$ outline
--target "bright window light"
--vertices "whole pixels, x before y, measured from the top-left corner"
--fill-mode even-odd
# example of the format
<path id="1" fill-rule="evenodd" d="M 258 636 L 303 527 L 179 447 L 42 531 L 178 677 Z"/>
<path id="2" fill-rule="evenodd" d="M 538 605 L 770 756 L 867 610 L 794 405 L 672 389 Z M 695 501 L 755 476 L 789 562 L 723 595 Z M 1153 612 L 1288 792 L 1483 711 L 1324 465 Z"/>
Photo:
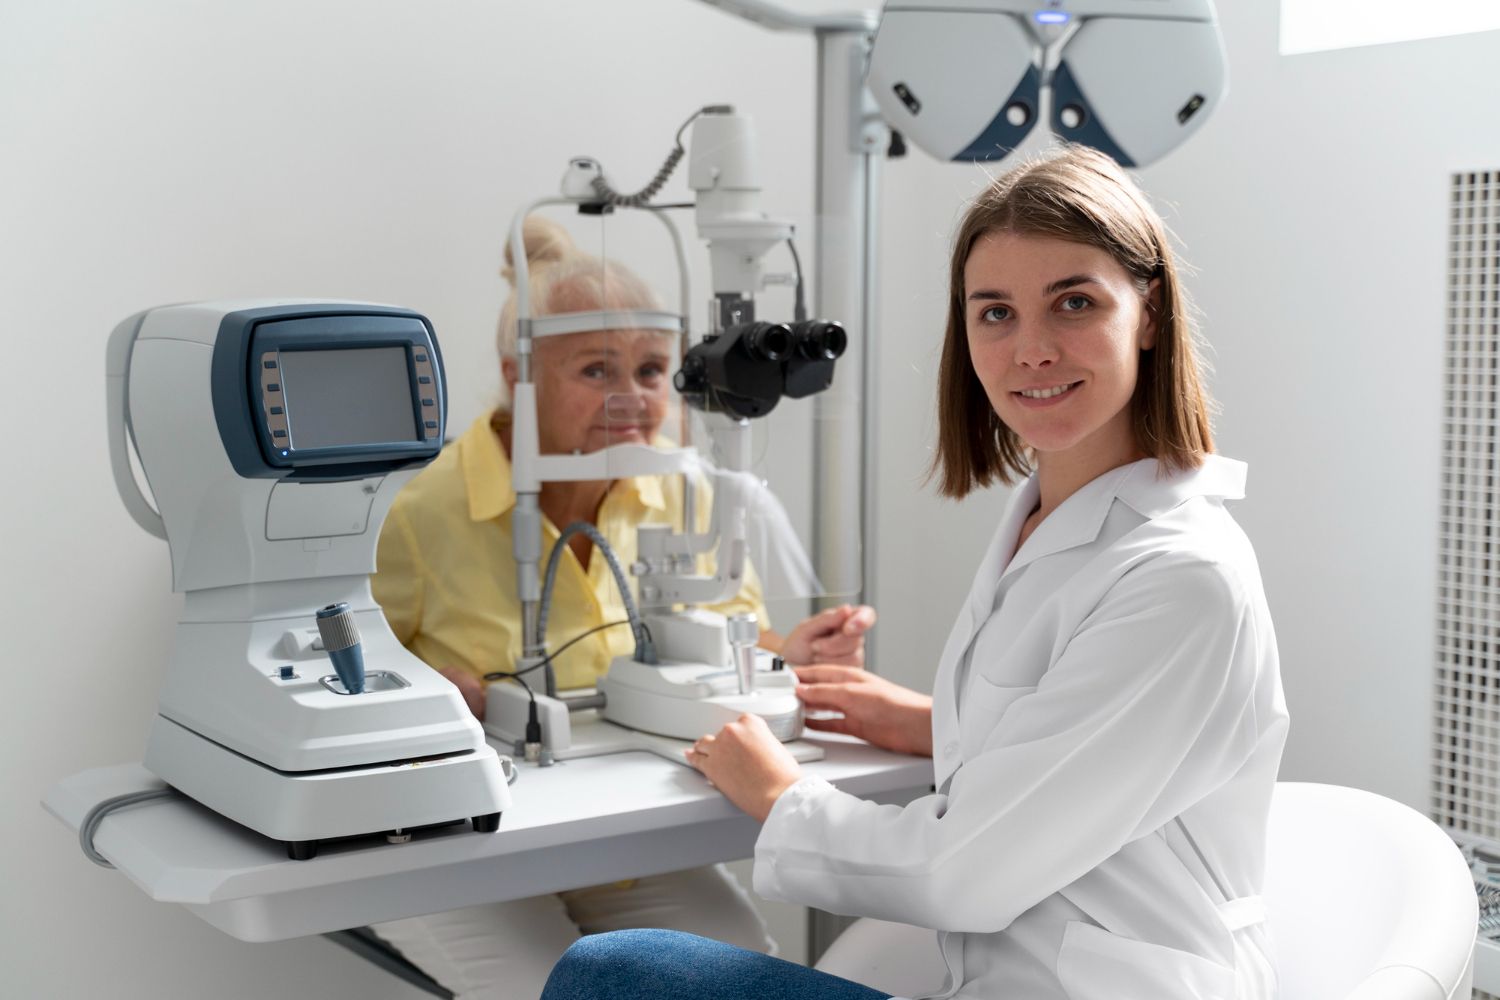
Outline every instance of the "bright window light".
<path id="1" fill-rule="evenodd" d="M 1495 0 L 1439 0 L 1429 3 L 1419 3 L 1412 0 L 1281 0 L 1280 48 L 1283 55 L 1379 44 L 1500 29 L 1500 3 Z"/>

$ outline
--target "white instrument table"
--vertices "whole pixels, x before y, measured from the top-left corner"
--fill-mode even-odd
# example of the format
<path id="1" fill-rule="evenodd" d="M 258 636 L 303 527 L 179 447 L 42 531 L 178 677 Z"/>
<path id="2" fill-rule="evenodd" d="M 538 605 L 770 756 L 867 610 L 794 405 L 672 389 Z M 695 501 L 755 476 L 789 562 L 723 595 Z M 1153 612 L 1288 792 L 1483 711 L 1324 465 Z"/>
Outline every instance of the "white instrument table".
<path id="1" fill-rule="evenodd" d="M 272 941 L 331 932 L 416 915 L 606 883 L 751 856 L 759 825 L 734 807 L 692 769 L 642 752 L 564 761 L 545 769 L 521 763 L 512 807 L 503 814 L 498 833 L 476 834 L 467 824 L 415 833 L 408 844 L 387 844 L 380 836 L 322 843 L 316 859 L 289 861 L 283 843 L 263 837 L 181 796 L 124 807 L 102 820 L 94 847 L 154 900 L 180 904 L 227 934 L 245 941 Z M 824 746 L 827 756 L 802 768 L 849 792 L 875 801 L 905 802 L 931 787 L 932 761 L 889 753 L 850 739 L 822 735 L 808 740 Z M 163 786 L 138 763 L 88 770 L 59 781 L 42 800 L 46 809 L 76 832 L 90 807 L 111 796 Z"/>

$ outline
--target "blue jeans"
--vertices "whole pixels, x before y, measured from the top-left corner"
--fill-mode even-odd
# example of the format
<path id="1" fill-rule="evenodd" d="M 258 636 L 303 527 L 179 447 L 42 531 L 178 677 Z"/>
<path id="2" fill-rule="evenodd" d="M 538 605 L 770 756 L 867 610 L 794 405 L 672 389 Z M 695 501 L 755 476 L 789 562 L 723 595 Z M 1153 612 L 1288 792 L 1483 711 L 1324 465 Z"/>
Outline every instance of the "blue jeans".
<path id="1" fill-rule="evenodd" d="M 542 995 L 542 1000 L 885 1000 L 888 995 L 856 983 L 783 960 L 683 932 L 662 930 L 626 930 L 582 937 L 570 947 L 552 971 Z"/>

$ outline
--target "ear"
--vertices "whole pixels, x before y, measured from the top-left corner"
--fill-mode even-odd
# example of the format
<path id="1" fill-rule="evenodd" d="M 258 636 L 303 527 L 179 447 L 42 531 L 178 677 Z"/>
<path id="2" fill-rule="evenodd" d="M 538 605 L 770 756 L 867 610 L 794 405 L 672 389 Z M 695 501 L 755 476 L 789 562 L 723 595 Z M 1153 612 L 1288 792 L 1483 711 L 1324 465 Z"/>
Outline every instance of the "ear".
<path id="1" fill-rule="evenodd" d="M 515 386 L 519 378 L 518 364 L 515 358 L 507 356 L 501 359 L 502 378 L 505 384 L 508 396 L 513 399 Z"/>
<path id="2" fill-rule="evenodd" d="M 1163 293 L 1161 276 L 1151 279 L 1145 294 L 1142 323 L 1139 333 L 1139 346 L 1142 351 L 1154 349 L 1157 341 L 1163 309 Z"/>

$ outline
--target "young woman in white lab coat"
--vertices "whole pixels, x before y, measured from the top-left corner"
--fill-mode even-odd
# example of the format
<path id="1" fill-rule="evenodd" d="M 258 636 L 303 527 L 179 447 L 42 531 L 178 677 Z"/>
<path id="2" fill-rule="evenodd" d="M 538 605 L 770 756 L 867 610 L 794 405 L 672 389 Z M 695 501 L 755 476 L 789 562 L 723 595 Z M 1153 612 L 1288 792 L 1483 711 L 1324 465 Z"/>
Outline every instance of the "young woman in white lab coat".
<path id="1" fill-rule="evenodd" d="M 1260 893 L 1268 808 L 1287 728 L 1276 647 L 1255 556 L 1224 504 L 1243 496 L 1245 466 L 1213 455 L 1206 401 L 1175 263 L 1159 218 L 1124 172 L 1103 154 L 1075 147 L 1005 174 L 971 206 L 955 240 L 939 398 L 940 439 L 935 468 L 946 496 L 1027 474 L 999 525 L 941 657 L 931 698 L 850 667 L 802 667 L 799 693 L 809 708 L 837 710 L 843 717 L 808 725 L 857 735 L 883 747 L 933 756 L 935 792 L 902 807 L 869 803 L 805 775 L 755 717 L 747 716 L 695 744 L 688 760 L 763 827 L 756 848 L 754 887 L 765 897 L 934 928 L 950 977 L 940 996 L 1002 1000 L 1270 1000 L 1277 987 Z M 876 997 L 877 991 L 803 968 L 669 931 L 585 937 L 555 968 L 544 1000 L 590 997 Z"/>

